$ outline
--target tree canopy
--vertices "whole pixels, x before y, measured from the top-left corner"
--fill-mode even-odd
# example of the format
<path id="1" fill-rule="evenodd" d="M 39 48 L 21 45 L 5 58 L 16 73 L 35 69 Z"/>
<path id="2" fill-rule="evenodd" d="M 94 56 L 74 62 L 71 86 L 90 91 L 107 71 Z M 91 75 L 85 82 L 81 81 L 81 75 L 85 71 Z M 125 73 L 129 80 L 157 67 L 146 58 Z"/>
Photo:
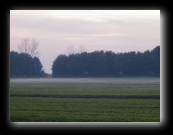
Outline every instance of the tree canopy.
<path id="1" fill-rule="evenodd" d="M 139 52 L 135 52 L 133 51 L 125 53 L 115 53 L 111 51 L 97 51 L 88 53 L 86 52 L 78 53 L 69 55 L 69 56 L 63 54 L 58 56 L 54 61 L 52 67 L 52 76 L 55 77 L 117 77 L 138 76 L 155 76 L 159 77 L 160 75 L 160 46 L 156 46 L 152 51 L 147 50 L 143 53 Z"/>
<path id="2" fill-rule="evenodd" d="M 12 51 L 11 53 L 10 51 L 10 77 L 43 77 L 45 74 L 42 68 L 42 65 L 38 57 L 30 57 L 32 56 L 26 53 L 20 53 Z"/>

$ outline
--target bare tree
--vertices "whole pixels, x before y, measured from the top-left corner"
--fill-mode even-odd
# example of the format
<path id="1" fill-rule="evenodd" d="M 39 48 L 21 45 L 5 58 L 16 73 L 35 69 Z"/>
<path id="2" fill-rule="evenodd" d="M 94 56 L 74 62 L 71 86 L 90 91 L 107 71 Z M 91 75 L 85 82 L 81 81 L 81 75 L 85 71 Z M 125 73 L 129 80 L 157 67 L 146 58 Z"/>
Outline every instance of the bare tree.
<path id="1" fill-rule="evenodd" d="M 18 45 L 18 51 L 24 53 L 28 53 L 29 47 L 29 43 L 30 45 L 29 40 L 28 38 L 24 38 L 26 39 L 21 39 L 20 43 Z"/>
<path id="2" fill-rule="evenodd" d="M 67 49 L 67 55 L 75 54 L 76 53 L 80 53 L 78 54 L 85 52 L 85 47 L 83 45 L 79 45 L 79 47 L 77 51 L 76 52 L 73 46 L 68 46 Z"/>
<path id="3" fill-rule="evenodd" d="M 22 53 L 26 53 L 30 55 L 32 57 L 34 57 L 38 55 L 38 42 L 34 39 L 32 39 L 32 43 L 30 39 L 26 38 L 25 38 L 23 39 L 22 39 L 18 45 L 18 51 Z"/>
<path id="4" fill-rule="evenodd" d="M 69 46 L 68 48 L 67 46 L 67 53 L 68 55 L 76 53 L 75 52 L 74 47 L 73 46 Z"/>
<path id="5" fill-rule="evenodd" d="M 85 51 L 85 49 L 83 45 L 80 45 L 78 51 L 80 53 L 86 52 Z"/>

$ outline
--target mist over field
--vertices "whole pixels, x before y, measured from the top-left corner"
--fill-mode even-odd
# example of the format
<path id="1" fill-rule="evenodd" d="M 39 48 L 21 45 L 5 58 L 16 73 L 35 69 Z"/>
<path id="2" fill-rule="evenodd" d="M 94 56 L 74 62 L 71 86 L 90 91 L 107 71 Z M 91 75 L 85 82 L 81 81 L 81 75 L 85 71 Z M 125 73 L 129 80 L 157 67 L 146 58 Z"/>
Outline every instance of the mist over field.
<path id="1" fill-rule="evenodd" d="M 127 77 L 125 78 L 20 78 L 10 79 L 10 83 L 39 83 L 37 84 L 42 83 L 58 83 L 56 84 L 61 83 L 98 83 L 115 84 L 122 84 L 120 83 L 127 84 L 160 84 L 160 78 L 156 77 L 135 77 L 137 78 L 133 77 Z"/>

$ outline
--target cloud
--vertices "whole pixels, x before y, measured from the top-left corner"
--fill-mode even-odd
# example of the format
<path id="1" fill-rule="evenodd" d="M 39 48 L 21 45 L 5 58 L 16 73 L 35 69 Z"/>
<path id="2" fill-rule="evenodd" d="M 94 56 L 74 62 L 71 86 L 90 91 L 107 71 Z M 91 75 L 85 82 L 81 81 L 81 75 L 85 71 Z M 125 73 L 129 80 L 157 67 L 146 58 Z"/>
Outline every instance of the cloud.
<path id="1" fill-rule="evenodd" d="M 98 22 L 91 20 L 73 19 L 69 19 L 65 18 L 65 19 L 54 18 L 44 17 L 46 18 L 41 17 L 35 18 L 27 17 L 27 18 L 22 16 L 20 17 L 21 18 L 12 16 L 11 19 L 11 23 L 10 23 L 12 28 L 20 29 L 22 31 L 21 33 L 27 34 L 28 32 L 28 35 L 32 33 L 38 36 L 41 34 L 44 35 L 50 35 L 51 32 L 53 36 L 55 34 L 59 37 L 79 36 L 93 36 L 97 34 L 103 34 L 107 35 L 110 33 L 115 33 L 121 35 L 132 35 L 129 33 L 133 33 L 138 35 L 146 33 L 146 32 L 151 33 L 149 30 L 154 29 L 153 31 L 159 27 L 160 26 L 156 26 L 156 23 L 150 22 L 148 22 L 144 20 L 126 20 L 114 18 L 111 19 L 109 18 L 103 22 Z M 148 30 L 148 31 L 145 30 L 149 29 Z M 14 33 L 17 34 L 17 33 L 18 32 Z"/>

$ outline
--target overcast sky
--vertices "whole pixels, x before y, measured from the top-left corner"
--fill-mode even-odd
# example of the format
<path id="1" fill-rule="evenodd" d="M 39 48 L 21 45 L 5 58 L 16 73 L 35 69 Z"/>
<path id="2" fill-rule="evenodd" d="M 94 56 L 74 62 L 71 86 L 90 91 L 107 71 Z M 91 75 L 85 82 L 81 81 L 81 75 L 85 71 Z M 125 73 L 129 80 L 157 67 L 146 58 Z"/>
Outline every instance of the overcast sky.
<path id="1" fill-rule="evenodd" d="M 58 55 L 63 54 L 68 54 L 67 48 L 73 48 L 75 52 L 79 52 L 81 45 L 83 50 L 89 52 L 97 50 L 110 50 L 116 52 L 140 51 L 151 50 L 158 45 L 160 45 L 160 10 L 10 10 L 10 51 L 17 51 L 17 45 L 23 38 L 36 39 L 39 44 L 39 57 L 44 69 L 46 73 L 51 73 L 52 64 Z"/>

